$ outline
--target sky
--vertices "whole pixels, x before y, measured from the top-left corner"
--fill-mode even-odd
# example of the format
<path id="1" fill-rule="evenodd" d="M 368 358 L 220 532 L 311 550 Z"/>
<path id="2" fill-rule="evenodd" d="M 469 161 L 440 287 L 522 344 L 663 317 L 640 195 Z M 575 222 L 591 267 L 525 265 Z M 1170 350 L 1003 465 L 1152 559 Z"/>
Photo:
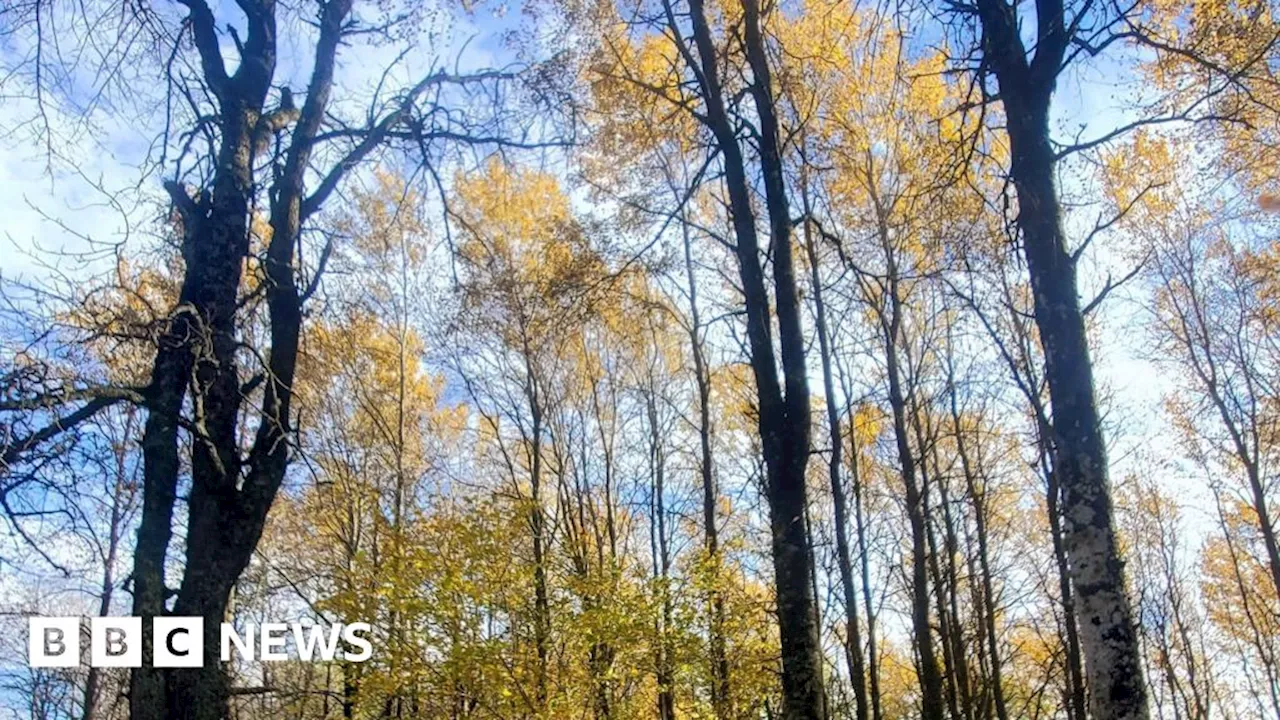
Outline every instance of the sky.
<path id="1" fill-rule="evenodd" d="M 50 163 L 46 148 L 24 122 L 39 111 L 28 87 L 15 92 L 10 79 L 8 87 L 0 85 L 0 186 L 10 191 L 0 193 L 0 280 L 46 281 L 64 273 L 109 269 L 111 256 L 103 250 L 116 243 L 148 244 L 160 198 L 158 177 L 140 178 L 136 168 L 150 156 L 160 125 L 127 120 L 104 110 L 94 117 L 95 133 L 81 132 L 75 118 L 49 105 L 50 123 L 58 135 L 60 159 Z M 1173 388 L 1170 379 L 1148 355 L 1143 288 L 1137 282 L 1119 291 L 1102 307 L 1094 371 L 1101 395 L 1107 397 L 1106 420 L 1115 431 L 1110 434 L 1113 483 L 1130 473 L 1163 472 L 1155 461 L 1179 456 L 1163 416 L 1162 397 Z M 1091 63 L 1087 68 L 1069 70 L 1062 78 L 1054 102 L 1054 123 L 1058 138 L 1093 138 L 1131 120 L 1141 88 L 1129 80 L 1132 64 L 1124 60 Z M 433 18 L 421 36 L 440 51 L 406 56 L 403 80 L 445 60 L 465 71 L 500 65 L 512 59 L 500 35 L 518 23 L 519 9 L 499 12 L 492 3 L 471 17 Z M 344 94 L 365 96 L 398 50 L 389 46 L 347 48 L 337 81 Z M 1112 276 L 1121 277 L 1129 271 L 1122 237 L 1100 238 L 1081 266 L 1081 293 L 1087 300 Z M 1181 501 L 1189 524 L 1202 538 L 1215 524 L 1212 499 L 1204 485 L 1180 473 L 1168 473 L 1164 486 Z M 296 42 L 285 31 L 277 83 L 303 89 L 311 61 L 305 42 Z M 72 608 L 83 607 L 89 598 L 72 594 L 41 598 L 0 593 L 0 606 L 34 603 Z M 1068 231 L 1078 239 L 1088 232 L 1099 210 L 1085 207 L 1068 217 Z M 30 52 L 11 36 L 0 36 L 0 66 Z M 1062 176 L 1066 193 L 1087 193 L 1088 180 L 1070 169 Z M 5 662 L 16 656 L 0 645 L 0 675 L 22 669 Z M 232 0 L 225 0 L 219 17 L 238 17 Z M 235 50 L 224 35 L 224 57 L 233 63 Z M 41 586 L 10 586 L 9 593 L 35 591 Z M 54 549 L 55 554 L 71 556 L 75 549 Z M 25 631 L 4 633 L 12 638 L 25 638 Z M 1194 553 L 1195 543 L 1186 543 L 1183 551 Z M 0 568 L 0 588 L 5 586 L 5 572 Z"/>
<path id="2" fill-rule="evenodd" d="M 160 133 L 159 116 L 133 113 L 116 114 L 103 107 L 93 118 L 94 133 L 83 132 L 75 117 L 50 104 L 45 108 L 58 139 L 59 156 L 52 163 L 33 126 L 24 123 L 39 111 L 29 87 L 12 78 L 0 90 L 0 186 L 10 190 L 0 194 L 0 279 L 38 281 L 80 271 L 82 262 L 99 271 L 110 267 L 110 254 L 99 251 L 121 241 L 145 243 L 154 230 L 160 183 L 157 177 L 140 178 L 136 168 L 152 155 L 152 140 Z M 1113 480 L 1135 471 L 1151 472 L 1151 459 L 1177 455 L 1161 414 L 1161 396 L 1170 390 L 1169 381 L 1146 355 L 1141 288 L 1136 286 L 1119 291 L 1104 307 L 1095 371 L 1102 394 L 1109 398 L 1107 422 L 1125 431 L 1111 434 Z M 1141 91 L 1134 83 L 1121 81 L 1132 68 L 1123 62 L 1102 62 L 1065 74 L 1056 96 L 1053 118 L 1060 137 L 1095 137 L 1131 119 L 1130 106 Z M 518 22 L 518 8 L 502 12 L 491 3 L 471 17 L 432 17 L 420 37 L 438 52 L 406 56 L 403 79 L 446 61 L 464 71 L 503 64 L 512 58 L 500 35 Z M 398 50 L 386 45 L 345 48 L 337 83 L 346 93 L 364 97 Z M 1104 284 L 1109 271 L 1116 278 L 1128 272 L 1121 242 L 1103 238 L 1090 252 L 1081 271 L 1082 295 L 1087 298 Z M 284 30 L 278 81 L 300 91 L 311 64 L 306 42 L 295 42 Z M 1202 486 L 1171 475 L 1169 482 L 1192 513 L 1203 512 L 1199 522 L 1211 522 L 1209 499 Z M 0 63 L 8 64 L 32 51 L 17 35 L 0 36 Z M 1098 210 L 1085 208 L 1069 218 L 1069 230 L 1079 238 L 1089 229 Z M 1085 189 L 1087 181 L 1067 173 L 1063 188 L 1069 192 Z M 238 17 L 231 0 L 217 10 L 221 18 Z M 233 62 L 235 50 L 223 35 L 224 57 Z M 149 88 L 140 90 L 140 96 L 155 97 Z"/>
<path id="3" fill-rule="evenodd" d="M 162 133 L 164 116 L 156 107 L 130 108 L 127 97 L 114 108 L 100 108 L 86 121 L 47 95 L 41 109 L 29 78 L 9 76 L 0 90 L 0 186 L 17 190 L 0 194 L 0 216 L 5 219 L 0 235 L 0 273 L 9 280 L 24 274 L 36 279 L 49 273 L 50 252 L 86 253 L 97 243 L 113 244 L 125 241 L 152 227 L 162 193 L 158 176 L 141 178 L 137 168 L 155 156 L 155 141 Z M 435 12 L 424 2 L 422 24 L 415 38 L 420 49 L 401 58 L 392 79 L 403 83 L 441 67 L 466 73 L 505 63 L 502 34 L 516 22 L 494 4 L 474 15 Z M 335 96 L 367 98 L 386 68 L 396 61 L 402 45 L 356 41 L 342 50 L 335 82 Z M 303 34 L 309 32 L 295 19 L 281 27 L 275 86 L 286 85 L 299 93 L 306 87 L 313 57 Z M 0 36 L 0 66 L 7 67 L 32 56 L 33 46 L 18 33 Z M 214 9 L 220 22 L 243 20 L 233 1 L 224 0 Z M 237 54 L 229 34 L 220 34 L 224 61 L 233 72 Z M 76 87 L 90 87 L 96 80 L 88 63 L 80 63 L 75 74 Z M 43 111 L 56 139 L 51 156 L 38 119 Z M 163 105 L 163 95 L 150 88 L 139 96 Z"/>

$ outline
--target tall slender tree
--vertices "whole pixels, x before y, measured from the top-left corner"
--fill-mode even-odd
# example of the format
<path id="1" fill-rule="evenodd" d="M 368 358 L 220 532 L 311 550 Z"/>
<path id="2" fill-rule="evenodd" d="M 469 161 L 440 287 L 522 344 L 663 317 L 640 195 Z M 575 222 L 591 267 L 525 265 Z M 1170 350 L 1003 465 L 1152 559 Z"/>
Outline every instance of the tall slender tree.
<path id="1" fill-rule="evenodd" d="M 1056 174 L 1058 155 L 1050 135 L 1050 108 L 1057 81 L 1074 43 L 1090 41 L 1079 34 L 1085 23 L 1107 25 L 1109 8 L 1089 2 L 1074 4 L 1072 17 L 1061 0 L 1038 0 L 1035 5 L 1034 53 L 1029 51 L 1020 28 L 1018 6 L 1001 0 L 977 0 L 970 7 L 981 24 L 981 69 L 995 77 L 1010 147 L 1010 173 L 1018 199 L 1018 224 L 1033 293 L 1036 325 L 1043 351 L 1050 400 L 1053 472 L 1064 493 L 1065 552 L 1074 586 L 1093 716 L 1099 720 L 1148 717 L 1148 711 L 1134 615 L 1126 590 L 1108 479 L 1108 460 L 1094 388 L 1092 364 L 1076 276 L 1078 254 L 1070 250 L 1064 230 Z"/>
<path id="2" fill-rule="evenodd" d="M 695 78 L 702 110 L 698 115 L 714 139 L 714 146 L 721 157 L 746 319 L 751 364 L 758 402 L 758 428 L 764 457 L 782 656 L 783 716 L 789 720 L 825 718 L 826 708 L 816 601 L 812 587 L 813 561 L 805 520 L 808 503 L 805 479 L 810 449 L 810 402 L 802 325 L 792 253 L 792 229 L 771 74 L 760 5 L 752 0 L 743 3 L 743 50 L 752 78 L 747 88 L 759 123 L 759 166 L 763 179 L 769 240 L 767 249 L 773 261 L 773 292 L 768 289 L 761 256 L 762 248 L 744 145 L 728 109 L 719 53 L 703 0 L 688 2 L 688 30 L 679 22 L 672 2 L 664 0 L 665 16 L 688 72 Z M 774 312 L 777 318 L 777 351 L 775 347 Z"/>

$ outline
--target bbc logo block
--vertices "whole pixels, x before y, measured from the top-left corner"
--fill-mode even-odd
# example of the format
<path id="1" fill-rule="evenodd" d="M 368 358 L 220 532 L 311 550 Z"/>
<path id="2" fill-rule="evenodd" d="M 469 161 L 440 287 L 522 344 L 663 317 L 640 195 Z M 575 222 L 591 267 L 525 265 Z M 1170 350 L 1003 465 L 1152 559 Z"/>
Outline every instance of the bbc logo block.
<path id="1" fill-rule="evenodd" d="M 153 652 L 153 666 L 163 668 L 200 667 L 203 663 L 203 617 L 155 617 L 153 624 L 154 647 Z"/>
<path id="2" fill-rule="evenodd" d="M 221 623 L 219 636 L 221 661 L 230 662 L 237 654 L 241 660 L 276 662 L 296 659 L 306 661 L 330 661 L 338 657 L 351 662 L 363 662 L 372 656 L 372 646 L 367 636 L 373 628 L 367 623 L 333 624 L 325 627 L 295 623 L 247 623 L 242 631 L 230 623 Z M 139 617 L 92 617 L 88 624 L 88 663 L 93 667 L 137 668 L 143 665 L 143 619 Z M 196 668 L 205 664 L 205 638 L 203 617 L 161 616 L 152 619 L 153 646 L 149 660 L 153 668 Z M 77 617 L 31 617 L 29 621 L 28 659 L 31 667 L 46 668 L 78 667 L 84 657 L 81 619 Z"/>
<path id="3" fill-rule="evenodd" d="M 142 663 L 142 619 L 137 617 L 92 617 L 90 623 L 90 665 L 94 667 L 140 667 Z"/>
<path id="4" fill-rule="evenodd" d="M 32 667 L 53 668 L 77 667 L 81 663 L 80 640 L 80 619 L 76 617 L 47 617 L 45 618 L 31 618 L 29 624 L 29 663 Z"/>

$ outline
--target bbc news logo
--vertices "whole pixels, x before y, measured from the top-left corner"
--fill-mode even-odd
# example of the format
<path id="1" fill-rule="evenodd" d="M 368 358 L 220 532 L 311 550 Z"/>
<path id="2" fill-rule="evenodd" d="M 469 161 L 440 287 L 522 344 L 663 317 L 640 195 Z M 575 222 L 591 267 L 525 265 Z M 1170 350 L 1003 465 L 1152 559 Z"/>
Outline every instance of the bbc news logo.
<path id="1" fill-rule="evenodd" d="M 230 662 L 234 654 L 243 660 L 278 661 L 329 661 L 338 658 L 353 662 L 364 662 L 372 656 L 372 646 L 368 638 L 372 629 L 369 623 L 334 624 L 326 627 L 296 623 L 247 623 L 242 633 L 229 623 L 220 624 L 220 660 Z M 143 663 L 143 619 L 139 617 L 92 617 L 89 624 L 89 666 L 94 667 L 141 667 Z M 29 621 L 29 663 L 31 667 L 52 668 L 78 667 L 82 661 L 81 619 L 77 617 L 31 617 Z M 150 666 L 160 668 L 201 667 L 204 663 L 204 621 L 202 617 L 153 617 L 153 649 Z M 294 654 L 290 653 L 290 638 Z"/>

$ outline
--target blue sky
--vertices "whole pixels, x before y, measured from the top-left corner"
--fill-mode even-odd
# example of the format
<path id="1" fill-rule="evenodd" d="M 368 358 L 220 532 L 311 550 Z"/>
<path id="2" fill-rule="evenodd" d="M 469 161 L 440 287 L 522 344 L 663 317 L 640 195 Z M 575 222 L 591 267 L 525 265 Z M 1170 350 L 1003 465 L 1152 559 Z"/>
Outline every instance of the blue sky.
<path id="1" fill-rule="evenodd" d="M 147 158 L 160 127 L 157 115 L 149 126 L 101 112 L 95 119 L 96 134 L 79 131 L 76 118 L 49 104 L 51 124 L 59 136 L 58 150 L 64 158 L 49 165 L 45 149 L 29 128 L 0 136 L 0 185 L 17 191 L 0 193 L 0 217 L 6 218 L 0 242 L 0 274 L 11 280 L 16 277 L 47 278 L 53 273 L 46 263 L 58 262 L 68 271 L 74 270 L 74 258 L 54 259 L 49 253 L 87 251 L 86 235 L 99 243 L 148 243 L 147 233 L 153 231 L 159 182 L 154 176 L 139 183 L 138 165 Z M 1141 317 L 1140 294 L 1119 292 L 1105 307 L 1097 371 L 1099 382 L 1114 397 L 1113 413 L 1130 420 L 1115 452 L 1115 476 L 1123 474 L 1133 449 L 1144 446 L 1159 453 L 1168 452 L 1168 439 L 1160 421 L 1159 400 L 1166 388 L 1156 370 L 1143 356 L 1143 334 L 1134 330 Z M 1143 86 L 1133 81 L 1133 56 L 1124 50 L 1067 70 L 1060 83 L 1053 110 L 1059 139 L 1095 137 L 1134 117 L 1131 109 Z M 485 3 L 473 14 L 431 14 L 418 39 L 423 50 L 404 57 L 401 81 L 442 64 L 472 70 L 503 63 L 512 56 L 501 35 L 519 25 L 521 8 Z M 344 49 L 337 81 L 344 97 L 365 98 L 382 71 L 399 53 L 393 45 L 364 44 Z M 283 26 L 277 84 L 287 84 L 299 92 L 304 87 L 311 60 L 307 42 L 293 39 L 310 31 L 295 21 Z M 1105 238 L 1096 243 L 1082 267 L 1082 294 L 1087 297 L 1103 285 L 1108 272 L 1120 276 L 1127 272 L 1121 239 Z M 10 128 L 33 115 L 37 108 L 29 97 L 0 103 L 0 129 Z M 1087 208 L 1069 217 L 1069 227 L 1078 238 L 1087 232 L 1099 210 Z M 6 61 L 31 50 L 17 45 L 21 37 L 11 34 L 0 47 Z M 220 20 L 240 18 L 232 0 L 224 0 L 217 10 Z M 1064 190 L 1075 193 L 1087 185 L 1085 178 L 1064 174 Z M 222 39 L 226 61 L 234 64 L 235 50 L 225 32 Z M 111 203 L 95 184 L 119 198 Z M 94 266 L 106 269 L 101 256 Z"/>
<path id="2" fill-rule="evenodd" d="M 51 126 L 59 136 L 58 151 L 63 157 L 50 165 L 44 148 L 30 127 L 0 135 L 0 185 L 14 190 L 0 194 L 0 216 L 5 219 L 0 242 L 0 271 L 6 279 L 49 277 L 50 252 L 89 250 L 85 237 L 108 244 L 125 240 L 146 242 L 145 234 L 155 229 L 154 219 L 159 193 L 157 177 L 140 180 L 136 167 L 146 159 L 161 128 L 154 116 L 150 126 L 101 113 L 93 120 L 97 133 L 82 132 L 77 118 L 48 103 Z M 1132 80 L 1132 55 L 1123 50 L 1068 70 L 1061 80 L 1053 109 L 1059 139 L 1095 137 L 1134 117 L 1131 107 L 1143 87 Z M 464 71 L 501 64 L 512 56 L 501 35 L 520 24 L 520 7 L 483 3 L 474 15 L 434 13 L 418 38 L 424 50 L 405 57 L 400 77 L 403 81 L 434 66 L 456 64 Z M 1150 365 L 1140 358 L 1140 334 L 1131 331 L 1138 313 L 1123 292 L 1108 304 L 1098 371 L 1101 381 L 1117 392 L 1116 401 L 1137 411 L 1156 407 L 1162 389 Z M 367 97 L 373 83 L 398 52 L 395 47 L 366 45 L 344 48 L 337 82 L 346 96 Z M 276 82 L 301 90 L 310 68 L 309 44 L 291 39 L 308 30 L 295 21 L 281 28 L 281 55 Z M 1102 285 L 1108 272 L 1121 276 L 1127 268 L 1115 244 L 1100 240 L 1082 269 L 1082 293 L 1087 296 Z M 36 108 L 28 87 L 27 98 L 8 97 L 0 106 L 0 130 L 7 130 L 34 116 Z M 17 34 L 0 43 L 0 56 L 7 61 L 30 52 Z M 1098 210 L 1087 209 L 1068 219 L 1077 237 L 1086 232 Z M 220 20 L 240 18 L 232 0 L 224 0 L 217 9 Z M 1067 173 L 1063 187 L 1069 192 L 1086 182 Z M 222 39 L 227 62 L 234 62 L 234 48 L 225 32 Z M 95 185 L 118 197 L 113 204 Z M 73 259 L 55 260 L 70 271 Z"/>
<path id="3" fill-rule="evenodd" d="M 27 129 L 0 135 L 0 186 L 11 190 L 0 194 L 0 215 L 5 221 L 0 243 L 0 276 L 7 280 L 22 277 L 36 280 L 53 276 L 50 252 L 88 250 L 85 235 L 100 243 L 148 243 L 160 194 L 157 177 L 139 181 L 138 165 L 146 159 L 160 130 L 157 116 L 147 124 L 102 114 L 95 119 L 97 134 L 77 132 L 76 118 L 49 107 L 52 126 L 58 134 L 61 159 L 49 165 L 46 150 Z M 1096 370 L 1099 384 L 1111 399 L 1108 420 L 1124 424 L 1124 433 L 1113 434 L 1112 477 L 1117 480 L 1132 471 L 1151 472 L 1150 458 L 1176 456 L 1159 402 L 1169 383 L 1145 356 L 1142 296 L 1136 287 L 1118 293 L 1104 306 Z M 1065 73 L 1056 96 L 1054 118 L 1059 137 L 1095 137 L 1133 118 L 1130 109 L 1142 86 L 1128 79 L 1128 60 L 1107 60 Z M 485 4 L 474 16 L 438 17 L 422 32 L 423 43 L 437 50 L 407 56 L 400 80 L 406 80 L 442 63 L 466 71 L 501 64 L 511 57 L 500 36 L 520 22 L 518 6 L 498 14 L 496 4 Z M 391 46 L 365 46 L 345 49 L 337 82 L 346 97 L 365 98 L 383 69 L 399 52 Z M 1118 277 L 1128 272 L 1122 237 L 1100 238 L 1082 267 L 1082 294 L 1089 297 L 1102 286 L 1109 272 Z M 306 43 L 293 42 L 284 28 L 277 82 L 301 91 L 311 65 Z M 1170 475 L 1169 482 L 1188 507 L 1204 508 L 1203 522 L 1208 522 L 1212 506 L 1202 485 Z M 33 98 L 0 101 L 0 133 L 35 114 Z M 1079 239 L 1091 226 L 1099 210 L 1087 207 L 1069 217 L 1069 230 Z M 1089 186 L 1085 175 L 1069 172 L 1063 177 L 1066 192 L 1080 192 Z M 14 46 L 17 36 L 9 36 L 0 43 L 0 55 L 9 58 L 30 50 Z M 224 0 L 220 17 L 237 18 L 232 0 Z M 119 197 L 119 205 L 110 204 L 94 184 Z M 224 55 L 233 63 L 235 50 L 224 35 Z M 105 257 L 91 260 L 94 268 L 106 269 Z"/>

